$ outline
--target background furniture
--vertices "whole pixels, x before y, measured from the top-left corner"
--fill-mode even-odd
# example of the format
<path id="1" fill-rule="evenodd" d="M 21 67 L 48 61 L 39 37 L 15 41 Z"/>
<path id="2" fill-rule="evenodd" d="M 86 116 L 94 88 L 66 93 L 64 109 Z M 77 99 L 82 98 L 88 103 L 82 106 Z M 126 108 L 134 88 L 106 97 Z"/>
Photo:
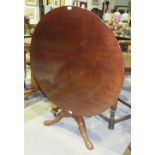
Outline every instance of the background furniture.
<path id="1" fill-rule="evenodd" d="M 86 9 L 87 9 L 87 2 L 80 2 L 80 7 Z"/>
<path id="2" fill-rule="evenodd" d="M 94 13 L 102 19 L 103 15 L 103 11 L 98 9 L 99 8 L 94 8 L 90 11 Z"/>
<path id="3" fill-rule="evenodd" d="M 125 69 L 125 73 L 131 73 L 131 40 L 120 40 L 118 41 L 121 48 L 124 60 Z"/>
<path id="4" fill-rule="evenodd" d="M 107 117 L 101 114 L 99 114 L 100 117 L 104 119 L 104 120 L 108 122 L 108 128 L 110 129 L 114 129 L 114 125 L 117 123 L 124 121 L 131 118 L 131 114 L 128 114 L 119 118 L 116 119 L 115 116 L 116 111 L 117 107 L 117 105 L 113 106 L 112 106 L 110 110 L 110 117 Z M 118 101 L 120 101 L 120 103 L 124 104 L 126 106 L 131 109 L 131 105 L 120 98 L 118 98 Z"/>
<path id="5" fill-rule="evenodd" d="M 38 90 L 39 88 L 37 84 L 37 82 L 36 82 L 31 69 L 30 56 L 30 49 L 32 34 L 33 33 L 36 26 L 35 24 L 29 24 L 29 19 L 28 17 L 24 17 L 24 96 L 27 96 Z M 30 65 L 31 75 L 31 88 L 27 88 L 25 80 L 26 76 L 27 76 L 26 65 Z"/>
<path id="6" fill-rule="evenodd" d="M 27 62 L 28 63 L 30 63 L 30 61 L 27 61 L 26 56 L 26 54 L 31 54 L 29 53 L 30 51 L 30 44 L 28 43 L 24 43 L 24 75 L 25 73 L 24 78 L 24 96 L 30 95 L 32 93 L 38 90 L 39 88 L 39 87 L 33 75 L 32 69 L 31 72 L 31 88 L 27 88 L 26 85 L 25 79 L 27 74 L 26 69 Z"/>
<path id="7" fill-rule="evenodd" d="M 124 12 L 125 12 L 129 9 L 128 5 L 115 5 L 114 8 L 114 10 L 118 10 L 121 14 Z"/>
<path id="8" fill-rule="evenodd" d="M 118 40 L 118 42 L 121 48 L 124 60 L 125 70 L 125 76 L 127 73 L 131 74 L 131 49 L 130 44 L 131 46 L 131 40 Z M 117 107 L 117 105 L 113 106 L 112 105 L 110 112 L 110 117 L 107 117 L 101 114 L 100 113 L 100 117 L 104 119 L 104 120 L 108 122 L 108 125 L 109 129 L 114 129 L 114 125 L 117 123 L 122 122 L 120 121 L 124 121 L 131 118 L 131 114 L 128 114 L 117 119 L 115 119 L 115 115 Z M 131 105 L 123 100 L 124 99 L 118 98 L 118 101 L 126 106 L 131 109 Z"/>

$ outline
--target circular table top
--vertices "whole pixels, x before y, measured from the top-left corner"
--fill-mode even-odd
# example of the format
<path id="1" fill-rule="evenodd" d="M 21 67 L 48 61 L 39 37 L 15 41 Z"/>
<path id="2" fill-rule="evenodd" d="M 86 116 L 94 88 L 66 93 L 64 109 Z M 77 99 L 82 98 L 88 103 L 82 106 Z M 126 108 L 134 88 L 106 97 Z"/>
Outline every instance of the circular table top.
<path id="1" fill-rule="evenodd" d="M 80 116 L 89 116 L 101 113 L 111 106 L 115 105 L 123 83 L 124 75 L 124 65 L 122 55 L 116 39 L 111 30 L 104 24 L 102 20 L 93 13 L 79 7 L 65 6 L 53 10 L 45 15 L 38 24 L 32 37 L 31 50 L 31 64 L 33 73 L 40 87 L 44 93 L 54 104 L 58 105 L 61 109 Z"/>

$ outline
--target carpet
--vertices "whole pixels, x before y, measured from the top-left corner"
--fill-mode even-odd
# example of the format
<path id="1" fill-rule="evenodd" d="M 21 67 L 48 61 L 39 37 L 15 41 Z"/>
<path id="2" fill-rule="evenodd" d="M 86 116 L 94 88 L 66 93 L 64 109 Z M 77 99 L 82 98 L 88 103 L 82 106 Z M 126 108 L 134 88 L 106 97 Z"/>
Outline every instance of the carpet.
<path id="1" fill-rule="evenodd" d="M 59 122 L 51 126 L 43 126 L 43 120 L 55 118 L 49 111 L 51 106 L 51 102 L 39 92 L 38 94 L 30 97 L 24 103 L 34 103 L 28 105 L 30 106 L 25 106 L 25 131 L 24 129 L 25 141 L 24 139 L 25 147 L 24 154 L 27 155 L 73 155 L 71 154 L 78 155 L 122 155 L 129 144 L 130 143 L 131 121 L 130 119 L 116 124 L 114 130 L 109 130 L 107 122 L 103 120 L 100 116 L 84 117 L 89 137 L 92 142 L 94 146 L 94 150 L 88 150 L 85 145 L 79 131 L 77 124 L 73 118 L 64 118 Z M 130 76 L 126 76 L 123 88 L 120 94 L 120 98 L 124 100 L 130 104 L 130 93 L 131 89 L 130 80 Z M 123 115 L 130 113 L 130 109 L 119 102 L 116 112 L 116 119 Z M 109 116 L 109 109 L 102 114 Z M 40 99 L 35 100 L 39 95 Z"/>
<path id="2" fill-rule="evenodd" d="M 107 127 L 107 123 L 102 119 L 98 116 L 94 116 L 89 118 L 85 118 L 85 122 L 87 127 L 87 130 L 89 137 L 93 143 L 95 149 L 91 151 L 86 149 L 82 138 L 79 132 L 78 127 L 74 119 L 70 118 L 65 118 L 56 124 L 49 126 L 45 126 L 42 124 L 44 120 L 54 118 L 48 110 L 47 112 L 26 123 L 25 124 L 25 155 L 73 155 L 71 154 L 78 155 L 87 155 L 91 154 L 100 155 L 122 155 L 126 148 L 130 142 L 130 120 L 129 120 L 116 124 L 114 130 L 109 130 Z"/>

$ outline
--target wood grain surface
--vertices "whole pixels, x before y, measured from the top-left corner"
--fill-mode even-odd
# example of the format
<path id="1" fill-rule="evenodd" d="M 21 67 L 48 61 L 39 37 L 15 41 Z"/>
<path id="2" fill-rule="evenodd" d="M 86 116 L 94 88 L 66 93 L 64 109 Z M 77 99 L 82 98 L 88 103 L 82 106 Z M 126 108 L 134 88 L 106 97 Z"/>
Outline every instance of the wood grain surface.
<path id="1" fill-rule="evenodd" d="M 65 7 L 56 8 L 43 17 L 38 24 L 32 37 L 31 52 L 31 64 L 34 75 L 41 89 L 53 103 L 57 105 L 62 109 L 75 115 L 84 116 L 89 116 L 101 113 L 111 106 L 115 105 L 123 83 L 124 77 L 124 65 L 122 55 L 117 41 L 111 30 L 93 13 L 78 7 L 69 7 L 65 6 Z"/>

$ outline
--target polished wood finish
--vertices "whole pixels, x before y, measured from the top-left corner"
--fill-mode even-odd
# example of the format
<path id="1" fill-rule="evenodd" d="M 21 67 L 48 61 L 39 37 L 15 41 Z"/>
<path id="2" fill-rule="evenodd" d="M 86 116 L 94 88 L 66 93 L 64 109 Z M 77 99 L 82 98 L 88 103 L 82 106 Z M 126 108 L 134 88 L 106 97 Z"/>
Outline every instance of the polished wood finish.
<path id="1" fill-rule="evenodd" d="M 127 45 L 131 45 L 131 40 L 118 40 L 119 45 L 120 44 Z"/>
<path id="2" fill-rule="evenodd" d="M 66 6 L 55 9 L 44 16 L 40 21 L 36 28 L 32 38 L 31 53 L 31 64 L 34 75 L 40 87 L 50 100 L 58 106 L 62 110 L 54 120 L 48 120 L 44 122 L 44 125 L 51 125 L 59 121 L 64 117 L 72 116 L 76 120 L 79 126 L 80 132 L 88 149 L 93 149 L 93 146 L 87 135 L 85 124 L 82 116 L 90 116 L 101 113 L 108 108 L 115 105 L 123 83 L 124 73 L 123 59 L 121 53 L 117 40 L 112 32 L 96 15 L 84 9 L 77 7 L 68 7 Z M 57 109 L 51 112 L 56 112 L 59 110 Z"/>
<path id="3" fill-rule="evenodd" d="M 57 114 L 57 113 L 59 109 L 60 108 L 54 105 L 54 107 L 52 103 L 51 113 L 56 114 Z"/>
<path id="4" fill-rule="evenodd" d="M 24 96 L 27 96 L 35 92 L 37 90 L 35 88 L 31 88 L 29 89 L 25 89 L 24 92 Z"/>
<path id="5" fill-rule="evenodd" d="M 66 6 L 55 9 L 44 16 L 40 21 L 36 28 L 32 38 L 31 53 L 31 63 L 34 75 L 42 91 L 47 95 L 49 99 L 65 111 L 70 111 L 77 116 L 90 116 L 101 113 L 111 106 L 115 105 L 123 83 L 124 75 L 124 67 L 122 55 L 117 41 L 111 30 L 94 14 L 84 9 L 77 7 L 72 7 L 70 11 Z"/>
<path id="6" fill-rule="evenodd" d="M 31 88 L 27 89 L 27 87 L 24 91 L 24 96 L 27 96 L 39 90 L 40 89 L 35 79 L 34 78 L 32 71 L 31 73 Z M 25 81 L 24 82 L 24 86 L 26 86 Z"/>
<path id="7" fill-rule="evenodd" d="M 76 121 L 79 127 L 79 129 L 84 141 L 87 148 L 91 150 L 93 149 L 93 145 L 91 141 L 89 139 L 87 133 L 85 124 L 84 120 L 82 116 L 79 116 L 73 115 L 67 112 L 63 111 L 61 111 L 57 116 L 55 119 L 51 120 L 46 120 L 44 123 L 44 125 L 49 126 L 55 123 L 56 123 L 62 119 L 62 118 L 67 117 L 73 117 Z"/>

